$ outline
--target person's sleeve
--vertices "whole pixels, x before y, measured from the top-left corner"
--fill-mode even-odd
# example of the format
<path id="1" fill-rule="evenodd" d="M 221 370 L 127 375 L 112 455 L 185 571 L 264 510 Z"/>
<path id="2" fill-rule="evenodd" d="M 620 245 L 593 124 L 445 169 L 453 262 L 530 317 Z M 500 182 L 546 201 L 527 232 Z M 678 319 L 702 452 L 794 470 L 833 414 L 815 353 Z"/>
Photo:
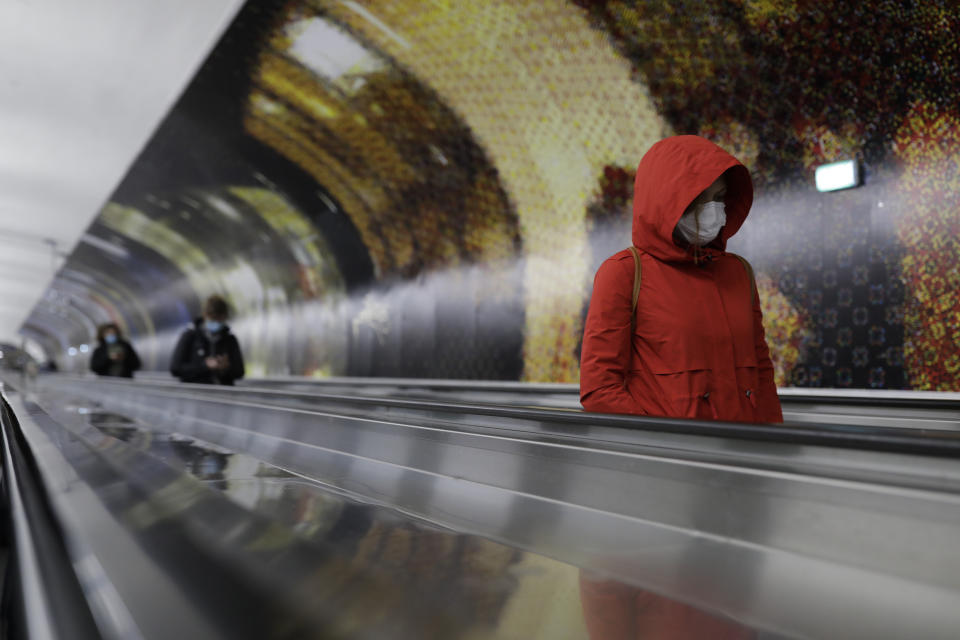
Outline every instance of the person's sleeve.
<path id="1" fill-rule="evenodd" d="M 245 367 L 241 351 L 236 337 L 231 334 L 231 341 L 229 359 L 229 365 L 228 374 L 231 381 L 243 378 L 245 373 Z"/>
<path id="2" fill-rule="evenodd" d="M 783 422 L 783 418 L 780 403 L 774 378 L 774 367 L 769 354 L 769 349 L 766 341 L 759 295 L 757 295 L 753 305 L 755 346 L 758 368 L 757 410 L 760 422 L 777 423 Z"/>
<path id="3" fill-rule="evenodd" d="M 109 360 L 107 354 L 107 349 L 102 345 L 95 348 L 90 360 L 90 366 L 91 370 L 99 375 L 107 375 L 109 368 Z"/>
<path id="4" fill-rule="evenodd" d="M 127 343 L 127 359 L 128 369 L 131 373 L 140 369 L 141 365 L 141 362 L 138 355 L 133 347 L 131 343 Z"/>
<path id="5" fill-rule="evenodd" d="M 193 332 L 190 329 L 182 334 L 177 344 L 172 357 L 170 367 L 171 374 L 186 382 L 190 382 L 198 379 L 209 370 L 204 361 L 193 362 L 188 351 L 191 347 L 193 341 L 192 336 Z"/>
<path id="6" fill-rule="evenodd" d="M 628 260 L 609 259 L 603 263 L 597 272 L 586 321 L 581 356 L 580 401 L 586 411 L 608 413 L 644 413 L 626 390 L 625 381 L 631 357 L 632 344 L 631 325 L 632 306 L 633 262 Z"/>

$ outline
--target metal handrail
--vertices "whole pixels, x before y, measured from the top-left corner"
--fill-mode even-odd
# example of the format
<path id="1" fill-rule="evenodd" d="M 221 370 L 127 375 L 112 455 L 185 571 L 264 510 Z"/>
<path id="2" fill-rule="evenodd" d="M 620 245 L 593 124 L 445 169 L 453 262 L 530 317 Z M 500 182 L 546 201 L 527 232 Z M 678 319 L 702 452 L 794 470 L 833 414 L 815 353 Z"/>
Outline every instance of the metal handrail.
<path id="1" fill-rule="evenodd" d="M 55 517 L 34 460 L 20 432 L 20 426 L 4 391 L 0 400 L 0 429 L 2 433 L 3 483 L 9 514 L 15 579 L 6 589 L 17 587 L 12 599 L 6 600 L 16 609 L 4 611 L 4 618 L 16 628 L 6 630 L 19 637 L 68 640 L 72 639 L 101 638 L 71 562 L 59 521 Z"/>
<path id="2" fill-rule="evenodd" d="M 569 429 L 586 425 L 611 428 L 627 435 L 632 431 L 657 432 L 747 441 L 781 443 L 799 446 L 822 446 L 875 451 L 884 451 L 953 458 L 960 457 L 960 431 L 920 430 L 905 428 L 851 426 L 842 424 L 750 424 L 628 415 L 596 414 L 536 407 L 496 406 L 479 403 L 320 393 L 247 387 L 225 387 L 168 383 L 161 384 L 109 379 L 74 378 L 72 382 L 103 388 L 111 385 L 118 389 L 132 387 L 177 397 L 205 398 L 240 402 L 258 399 L 276 406 L 284 406 L 294 401 L 314 405 L 344 405 L 367 409 L 391 408 L 417 412 L 444 413 L 461 417 L 469 415 L 526 421 L 537 426 L 538 431 L 549 425 L 559 427 L 558 431 L 569 433 Z"/>
<path id="3" fill-rule="evenodd" d="M 356 390 L 392 388 L 422 392 L 467 393 L 496 392 L 523 395 L 579 395 L 579 386 L 574 383 L 563 383 L 413 378 L 333 377 L 317 378 L 301 376 L 271 376 L 267 377 L 241 379 L 236 384 L 241 387 L 261 388 L 316 387 L 349 387 Z M 960 392 L 914 390 L 777 387 L 781 402 L 841 404 L 855 406 L 931 408 L 960 409 Z M 141 372 L 138 376 L 153 383 L 180 384 L 165 372 Z"/>
<path id="4" fill-rule="evenodd" d="M 618 424 L 645 423 L 638 418 L 477 406 L 465 416 L 464 406 L 392 399 L 388 405 L 371 398 L 275 391 L 251 398 L 251 390 L 87 380 L 49 388 L 48 400 L 125 416 L 149 433 L 171 432 L 256 458 L 311 480 L 382 503 L 446 527 L 469 531 L 616 576 L 629 577 L 670 596 L 709 577 L 712 587 L 690 600 L 722 609 L 721 578 L 711 568 L 747 567 L 748 582 L 729 585 L 743 596 L 745 620 L 795 630 L 799 636 L 824 636 L 841 628 L 864 635 L 908 614 L 929 617 L 931 628 L 915 622 L 917 630 L 954 630 L 958 612 L 943 603 L 957 594 L 954 530 L 960 483 L 952 460 L 742 441 L 726 442 L 712 423 L 702 423 L 711 439 L 690 438 L 689 428 L 665 434 L 669 421 L 646 419 L 651 428 L 611 428 Z M 486 415 L 488 425 L 510 421 L 553 426 L 548 438 L 539 441 L 532 432 L 471 433 L 459 428 L 455 416 L 472 418 L 459 426 L 467 428 Z M 840 597 L 849 599 L 852 611 L 877 610 L 876 617 L 832 614 Z M 600 426 L 610 447 L 602 451 L 581 434 Z M 791 606 L 770 605 L 818 600 L 818 605 L 796 617 Z M 921 536 L 927 542 L 912 555 L 895 552 Z M 649 444 L 645 450 L 614 447 L 632 440 Z M 270 403 L 268 397 L 281 403 L 293 396 L 304 401 L 302 407 Z M 775 593 L 765 604 L 748 598 Z M 924 589 L 922 598 L 906 587 L 919 584 Z M 670 582 L 678 575 L 690 578 L 683 586 Z M 663 574 L 647 573 L 665 561 Z M 696 446 L 710 456 L 694 456 Z M 694 423 L 672 420 L 682 428 Z"/>

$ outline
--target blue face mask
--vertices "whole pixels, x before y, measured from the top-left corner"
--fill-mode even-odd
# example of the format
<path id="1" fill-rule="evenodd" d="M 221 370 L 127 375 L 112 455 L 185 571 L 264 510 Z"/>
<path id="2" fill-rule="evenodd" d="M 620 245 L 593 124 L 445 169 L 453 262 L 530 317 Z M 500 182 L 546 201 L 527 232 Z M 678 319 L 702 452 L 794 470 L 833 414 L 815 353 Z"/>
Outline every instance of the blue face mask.
<path id="1" fill-rule="evenodd" d="M 211 333 L 214 333 L 218 331 L 222 328 L 223 324 L 220 322 L 212 320 L 205 320 L 204 325 L 207 331 Z"/>
<path id="2" fill-rule="evenodd" d="M 116 335 L 116 334 L 111 333 L 104 335 L 104 338 L 107 344 L 114 344 L 116 343 L 118 339 Z"/>

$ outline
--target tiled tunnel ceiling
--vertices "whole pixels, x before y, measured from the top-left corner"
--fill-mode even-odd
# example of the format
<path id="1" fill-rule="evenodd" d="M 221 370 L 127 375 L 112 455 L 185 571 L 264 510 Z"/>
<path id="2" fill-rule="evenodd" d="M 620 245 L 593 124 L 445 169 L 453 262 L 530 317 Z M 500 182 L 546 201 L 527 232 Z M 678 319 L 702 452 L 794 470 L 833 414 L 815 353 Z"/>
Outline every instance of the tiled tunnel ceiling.
<path id="1" fill-rule="evenodd" d="M 72 250 L 153 131 L 241 5 L 243 0 L 168 0 L 161 2 L 41 0 L 0 3 L 0 341 L 19 342 L 16 332 L 49 283 L 64 256 Z"/>

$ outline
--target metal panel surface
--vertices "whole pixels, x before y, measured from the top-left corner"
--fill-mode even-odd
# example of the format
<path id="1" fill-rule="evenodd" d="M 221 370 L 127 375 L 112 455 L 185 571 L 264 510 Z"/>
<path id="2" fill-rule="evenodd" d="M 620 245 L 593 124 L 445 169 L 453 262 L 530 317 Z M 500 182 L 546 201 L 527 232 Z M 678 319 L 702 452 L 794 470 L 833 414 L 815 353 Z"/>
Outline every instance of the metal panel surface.
<path id="1" fill-rule="evenodd" d="M 581 434 L 539 439 L 505 424 L 500 434 L 470 430 L 463 424 L 345 415 L 333 409 L 285 408 L 226 398 L 194 388 L 180 393 L 94 382 L 70 384 L 71 392 L 162 431 L 180 433 L 245 453 L 334 488 L 457 529 L 523 548 L 729 616 L 753 627 L 801 637 L 951 637 L 960 622 L 960 566 L 960 470 L 952 460 L 878 452 L 861 452 L 770 442 L 745 442 L 679 434 L 632 433 L 620 450 L 597 446 L 586 417 Z"/>
<path id="2" fill-rule="evenodd" d="M 85 574 L 92 602 L 111 595 L 114 615 L 129 611 L 135 627 L 119 630 L 107 620 L 105 637 L 357 638 L 512 639 L 576 640 L 587 638 L 587 627 L 609 618 L 588 613 L 597 602 L 581 595 L 581 585 L 601 595 L 613 588 L 674 612 L 670 632 L 694 626 L 743 635 L 748 630 L 738 623 L 660 596 L 587 575 L 570 565 L 485 539 L 441 528 L 382 507 L 353 501 L 293 474 L 232 451 L 179 434 L 160 434 L 126 417 L 98 410 L 93 403 L 79 399 L 57 406 L 48 414 L 30 401 L 17 403 L 30 439 L 69 536 L 83 541 L 95 524 L 118 525 L 127 538 L 138 541 L 140 550 L 99 538 L 97 555 L 82 553 L 77 572 Z M 146 560 L 166 578 L 158 592 L 138 586 L 139 562 Z M 196 627 L 185 604 L 204 613 L 212 627 Z M 161 597 L 168 585 L 189 598 L 186 603 Z M 78 490 L 91 496 L 101 509 L 71 498 Z M 152 587 L 156 573 L 139 578 Z M 249 601 L 250 589 L 259 589 L 258 600 Z M 297 603 L 310 605 L 306 617 Z"/>
<path id="3" fill-rule="evenodd" d="M 529 383 L 498 381 L 427 380 L 404 378 L 339 378 L 317 379 L 289 376 L 241 380 L 237 385 L 244 390 L 221 389 L 216 392 L 240 394 L 267 402 L 297 402 L 323 398 L 328 401 L 336 395 L 360 403 L 366 398 L 370 404 L 382 401 L 385 406 L 395 400 L 427 401 L 443 405 L 459 404 L 504 407 L 544 408 L 581 411 L 578 385 L 551 383 Z M 786 423 L 819 428 L 828 424 L 833 426 L 899 429 L 915 429 L 921 432 L 938 431 L 960 431 L 960 394 L 948 392 L 919 392 L 915 391 L 798 389 L 778 389 Z M 182 388 L 166 374 L 147 372 L 136 377 L 160 388 Z"/>
<path id="4" fill-rule="evenodd" d="M 30 401 L 15 400 L 14 405 L 66 535 L 74 569 L 83 586 L 104 638 L 445 638 L 468 637 L 469 625 L 460 621 L 468 602 L 433 590 L 407 590 L 387 564 L 358 564 L 356 556 L 323 536 L 307 536 L 243 505 L 143 450 L 142 442 L 128 443 L 92 426 L 81 406 L 61 407 L 51 415 Z"/>

